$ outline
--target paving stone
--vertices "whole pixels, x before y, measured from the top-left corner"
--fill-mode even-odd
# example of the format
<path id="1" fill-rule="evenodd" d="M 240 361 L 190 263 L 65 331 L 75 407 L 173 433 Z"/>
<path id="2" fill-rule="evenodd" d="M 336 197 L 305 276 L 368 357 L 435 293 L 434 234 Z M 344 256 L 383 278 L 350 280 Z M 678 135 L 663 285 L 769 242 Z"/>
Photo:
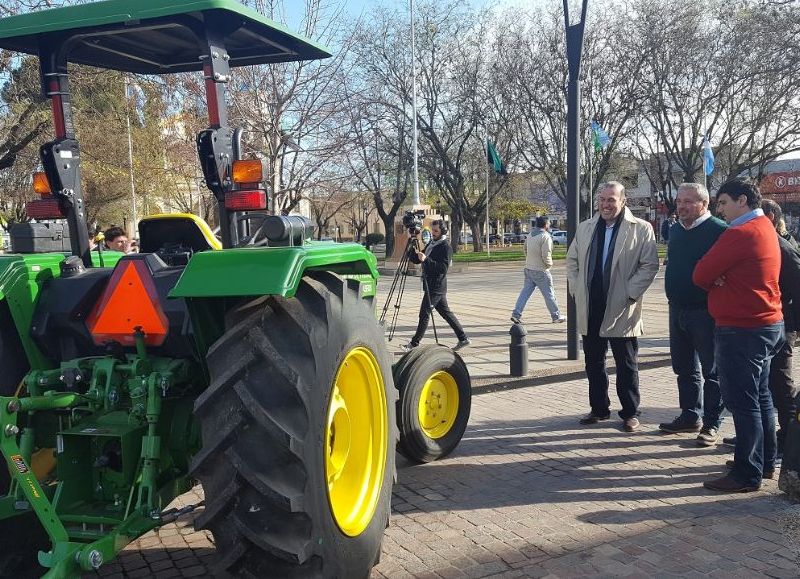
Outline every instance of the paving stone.
<path id="1" fill-rule="evenodd" d="M 674 418 L 678 408 L 677 385 L 669 365 L 641 370 L 642 431 L 632 434 L 623 432 L 618 418 L 588 428 L 578 426 L 578 418 L 588 410 L 586 379 L 554 379 L 521 388 L 490 390 L 482 387 L 473 398 L 470 424 L 459 447 L 445 459 L 422 466 L 398 461 L 398 481 L 392 496 L 393 516 L 385 537 L 381 563 L 372 573 L 372 578 L 439 577 L 449 579 L 468 577 L 683 577 L 798 577 L 800 546 L 788 528 L 800 519 L 800 506 L 781 499 L 774 481 L 765 484 L 758 493 L 730 496 L 703 490 L 702 481 L 718 475 L 729 455 L 724 447 L 697 448 L 693 435 L 662 436 L 656 424 Z M 507 279 L 519 274 L 519 264 L 498 269 L 478 268 L 450 277 L 448 300 L 476 345 L 461 351 L 477 386 L 489 383 L 480 376 L 506 371 L 508 314 L 519 288 Z M 210 533 L 192 531 L 193 513 L 129 545 L 108 573 L 146 571 L 155 577 L 210 576 L 209 566 L 214 554 Z M 531 368 L 566 371 L 577 364 L 564 359 L 565 326 L 553 326 L 537 294 L 524 312 L 531 346 Z M 647 334 L 640 340 L 640 362 L 662 359 L 668 354 L 667 313 L 663 293 L 662 273 L 644 299 Z M 415 304 L 401 312 L 397 343 L 402 343 L 414 329 L 419 292 L 409 284 L 407 302 Z M 553 269 L 559 303 L 566 303 L 563 264 Z M 203 498 L 200 486 L 176 500 L 172 506 L 198 503 Z M 724 420 L 721 436 L 732 435 L 732 420 Z M 614 414 L 618 408 L 612 375 L 610 393 Z M 442 342 L 450 345 L 452 336 L 445 327 Z"/>

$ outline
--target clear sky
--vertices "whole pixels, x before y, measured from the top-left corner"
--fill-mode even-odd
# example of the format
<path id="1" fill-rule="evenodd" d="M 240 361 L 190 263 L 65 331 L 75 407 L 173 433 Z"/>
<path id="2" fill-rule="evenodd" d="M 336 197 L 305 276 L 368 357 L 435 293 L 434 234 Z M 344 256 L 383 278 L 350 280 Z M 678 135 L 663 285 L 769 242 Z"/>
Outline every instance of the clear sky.
<path id="1" fill-rule="evenodd" d="M 376 6 L 383 5 L 400 8 L 409 6 L 409 0 L 343 0 L 345 8 L 350 15 L 356 17 L 363 12 L 365 12 Z M 560 5 L 561 0 L 465 0 L 475 8 L 480 8 L 486 6 L 490 6 L 498 8 L 511 5 L 528 6 L 545 3 L 556 2 Z M 305 7 L 305 2 L 298 0 L 290 0 L 285 3 L 290 24 L 300 17 Z M 328 0 L 327 5 L 333 5 L 337 4 L 337 0 Z M 418 2 L 421 0 L 414 0 Z"/>

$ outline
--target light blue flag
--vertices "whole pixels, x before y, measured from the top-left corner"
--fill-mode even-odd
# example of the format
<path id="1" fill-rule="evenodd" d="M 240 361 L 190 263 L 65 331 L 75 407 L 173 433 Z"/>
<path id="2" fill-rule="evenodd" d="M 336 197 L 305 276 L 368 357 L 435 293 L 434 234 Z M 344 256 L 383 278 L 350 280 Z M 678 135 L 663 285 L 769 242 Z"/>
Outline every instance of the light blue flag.
<path id="1" fill-rule="evenodd" d="M 704 138 L 703 149 L 704 171 L 706 176 L 713 174 L 715 160 L 712 148 L 708 139 L 707 133 Z"/>
<path id="2" fill-rule="evenodd" d="M 592 120 L 591 123 L 591 128 L 593 136 L 593 144 L 596 152 L 598 152 L 607 146 L 611 143 L 611 139 L 605 131 L 596 121 Z"/>

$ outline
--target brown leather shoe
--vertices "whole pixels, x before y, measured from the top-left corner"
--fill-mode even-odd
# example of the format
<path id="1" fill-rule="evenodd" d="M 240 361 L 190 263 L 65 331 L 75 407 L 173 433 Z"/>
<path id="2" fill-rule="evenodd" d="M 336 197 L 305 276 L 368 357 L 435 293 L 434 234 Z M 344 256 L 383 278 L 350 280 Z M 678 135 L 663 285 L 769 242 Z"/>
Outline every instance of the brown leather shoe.
<path id="1" fill-rule="evenodd" d="M 639 420 L 635 417 L 631 417 L 623 421 L 624 425 L 624 430 L 627 432 L 632 432 L 636 431 L 640 428 L 640 424 Z"/>
<path id="2" fill-rule="evenodd" d="M 740 483 L 731 477 L 727 475 L 717 479 L 703 482 L 703 486 L 707 489 L 720 492 L 739 493 L 751 492 L 759 490 L 760 486 L 751 486 Z"/>
<path id="3" fill-rule="evenodd" d="M 762 478 L 767 479 L 775 479 L 775 468 L 766 470 L 762 473 Z M 734 467 L 735 461 L 733 460 L 726 460 L 726 468 L 731 469 Z"/>

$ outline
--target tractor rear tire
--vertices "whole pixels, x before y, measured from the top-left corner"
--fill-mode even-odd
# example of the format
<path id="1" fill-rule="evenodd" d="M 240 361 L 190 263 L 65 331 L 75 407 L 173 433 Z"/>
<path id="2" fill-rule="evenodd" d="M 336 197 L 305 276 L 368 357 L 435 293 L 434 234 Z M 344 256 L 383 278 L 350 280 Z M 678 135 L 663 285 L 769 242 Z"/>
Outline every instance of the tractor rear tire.
<path id="1" fill-rule="evenodd" d="M 37 552 L 41 549 L 48 550 L 49 538 L 33 512 L 11 518 L 0 520 L 0 578 L 11 577 L 23 579 L 41 576 L 46 570 L 37 564 Z M 14 395 L 29 367 L 20 339 L 6 303 L 0 302 L 0 370 L 0 396 L 10 396 Z M 9 489 L 10 477 L 5 464 L 0 464 L 0 497 L 5 496 Z M 0 459 L 0 463 L 6 462 Z"/>
<path id="2" fill-rule="evenodd" d="M 399 435 L 398 451 L 409 460 L 419 463 L 425 463 L 437 460 L 450 454 L 460 442 L 468 424 L 471 407 L 471 381 L 466 365 L 458 354 L 446 347 L 439 345 L 428 345 L 414 348 L 397 363 L 394 369 L 394 380 L 399 392 L 397 412 Z"/>
<path id="3" fill-rule="evenodd" d="M 0 396 L 10 396 L 14 395 L 29 367 L 21 342 L 9 310 L 7 304 L 0 302 L 0 367 L 2 371 L 0 375 Z"/>
<path id="4" fill-rule="evenodd" d="M 0 396 L 13 396 L 17 390 L 22 379 L 29 369 L 26 356 L 22 347 L 20 339 L 6 303 L 0 301 Z M 4 463 L 0 468 L 0 497 L 5 496 L 8 490 L 10 482 L 10 477 Z"/>
<path id="5" fill-rule="evenodd" d="M 216 572 L 255 577 L 367 577 L 379 558 L 383 534 L 388 525 L 395 468 L 396 421 L 395 416 L 396 391 L 393 385 L 389 357 L 381 329 L 375 320 L 373 299 L 360 297 L 358 283 L 321 271 L 304 276 L 294 298 L 271 297 L 254 300 L 254 307 L 210 348 L 207 358 L 211 384 L 195 403 L 195 413 L 201 425 L 203 448 L 193 460 L 192 474 L 203 483 L 206 509 L 197 517 L 196 526 L 212 531 L 219 557 Z"/>

